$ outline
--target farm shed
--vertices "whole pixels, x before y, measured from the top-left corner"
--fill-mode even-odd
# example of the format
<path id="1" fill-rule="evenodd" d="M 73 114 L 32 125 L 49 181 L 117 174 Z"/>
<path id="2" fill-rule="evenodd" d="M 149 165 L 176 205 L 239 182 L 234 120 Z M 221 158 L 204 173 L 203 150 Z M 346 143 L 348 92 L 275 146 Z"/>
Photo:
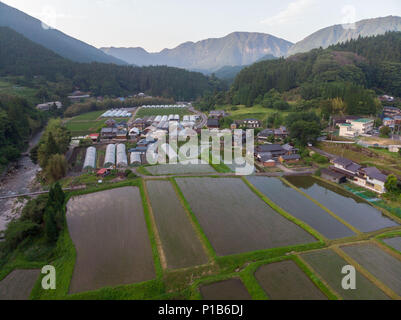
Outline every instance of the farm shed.
<path id="1" fill-rule="evenodd" d="M 113 166 L 116 164 L 116 147 L 114 144 L 110 144 L 107 146 L 105 158 L 104 167 L 108 167 Z"/>
<path id="2" fill-rule="evenodd" d="M 321 177 L 324 179 L 337 183 L 345 183 L 347 179 L 345 175 L 335 171 L 328 169 L 325 168 L 321 170 Z"/>
<path id="3" fill-rule="evenodd" d="M 127 156 L 126 152 L 126 148 L 125 144 L 118 144 L 117 147 L 117 167 L 126 167 L 128 164 Z"/>
<path id="4" fill-rule="evenodd" d="M 141 160 L 141 155 L 140 153 L 132 152 L 130 156 L 131 163 L 130 164 L 134 166 L 139 165 L 141 165 L 142 161 Z"/>
<path id="5" fill-rule="evenodd" d="M 178 154 L 176 152 L 169 144 L 165 143 L 166 144 L 162 144 L 160 148 L 161 148 L 162 152 L 168 156 L 169 162 L 173 162 L 177 161 L 178 157 Z"/>
<path id="6" fill-rule="evenodd" d="M 87 148 L 84 164 L 83 169 L 84 170 L 88 170 L 95 169 L 96 165 L 96 148 L 94 147 L 91 147 Z"/>

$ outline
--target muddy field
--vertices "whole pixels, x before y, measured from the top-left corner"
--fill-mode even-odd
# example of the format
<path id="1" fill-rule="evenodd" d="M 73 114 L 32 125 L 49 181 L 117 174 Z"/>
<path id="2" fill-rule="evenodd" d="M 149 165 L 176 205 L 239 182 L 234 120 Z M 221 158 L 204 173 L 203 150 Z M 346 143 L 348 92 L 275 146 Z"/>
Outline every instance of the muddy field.
<path id="1" fill-rule="evenodd" d="M 340 217 L 359 230 L 363 232 L 369 232 L 379 230 L 384 228 L 397 226 L 398 224 L 386 217 L 381 212 L 370 205 L 342 189 L 323 182 L 312 177 L 302 176 L 285 177 L 291 183 L 313 198 Z"/>
<path id="2" fill-rule="evenodd" d="M 176 269 L 205 264 L 208 260 L 201 243 L 192 225 L 186 212 L 180 202 L 173 187 L 169 181 L 147 181 L 147 187 L 152 209 L 156 222 L 157 227 L 162 244 L 163 250 L 166 256 L 167 264 L 168 268 Z"/>
<path id="3" fill-rule="evenodd" d="M 4 279 L 0 283 L 0 300 L 28 300 L 31 292 L 39 276 L 40 270 L 14 270 Z"/>
<path id="4" fill-rule="evenodd" d="M 393 237 L 395 238 L 383 239 L 383 240 L 386 244 L 392 247 L 397 250 L 401 253 L 401 237 Z"/>
<path id="5" fill-rule="evenodd" d="M 344 290 L 341 284 L 344 274 L 341 273 L 343 267 L 350 264 L 332 250 L 328 249 L 329 250 L 324 250 L 303 254 L 302 257 L 313 269 L 317 274 L 327 282 L 329 286 L 345 300 L 379 300 L 390 299 L 384 293 L 358 271 L 356 273 L 356 281 L 357 285 L 356 290 Z"/>
<path id="6" fill-rule="evenodd" d="M 327 298 L 300 268 L 291 260 L 284 261 L 270 264 L 260 267 L 255 273 L 255 277 L 266 293 L 272 300 L 327 300 Z"/>
<path id="7" fill-rule="evenodd" d="M 251 300 L 251 297 L 247 290 L 240 279 L 231 279 L 227 280 L 218 282 L 206 285 L 200 287 L 200 291 L 203 299 L 208 300 Z"/>
<path id="8" fill-rule="evenodd" d="M 114 287 L 120 285 L 135 283 L 153 279 L 155 274 L 152 251 L 145 221 L 140 193 L 137 187 L 124 187 L 72 198 L 67 205 L 67 221 L 71 237 L 76 247 L 77 257 L 73 275 L 70 286 L 70 293 L 74 293 L 99 289 L 107 286 Z"/>
<path id="9" fill-rule="evenodd" d="M 164 165 L 159 165 L 147 167 L 146 168 L 147 171 L 154 175 L 164 175 L 175 174 L 208 173 L 215 173 L 216 171 L 208 164 L 186 164 L 188 165 L 180 164 L 166 164 Z"/>
<path id="10" fill-rule="evenodd" d="M 329 239 L 334 239 L 352 236 L 356 234 L 310 200 L 297 191 L 287 185 L 280 180 L 275 178 L 261 177 L 252 176 L 247 178 L 250 183 L 251 183 L 261 192 L 280 207 L 295 217 L 303 221 Z"/>
<path id="11" fill-rule="evenodd" d="M 251 251 L 316 242 L 315 238 L 308 233 L 273 210 L 256 195 L 249 188 L 240 178 L 180 178 L 177 182 L 185 197 L 189 203 L 201 226 L 216 252 L 220 256 L 243 253 Z"/>
<path id="12" fill-rule="evenodd" d="M 341 247 L 343 251 L 358 263 L 375 277 L 399 295 L 401 295 L 401 261 L 382 250 L 378 246 L 371 244 L 362 244 L 358 245 L 354 245 Z"/>

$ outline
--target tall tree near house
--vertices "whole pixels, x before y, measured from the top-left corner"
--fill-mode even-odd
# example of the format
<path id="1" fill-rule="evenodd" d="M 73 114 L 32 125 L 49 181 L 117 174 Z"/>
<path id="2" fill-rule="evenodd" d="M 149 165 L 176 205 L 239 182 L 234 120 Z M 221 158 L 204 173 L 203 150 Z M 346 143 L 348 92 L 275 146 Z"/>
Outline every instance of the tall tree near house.
<path id="1" fill-rule="evenodd" d="M 389 175 L 386 182 L 385 183 L 385 187 L 387 191 L 387 192 L 391 193 L 395 193 L 400 192 L 399 186 L 398 184 L 398 180 L 396 176 L 392 174 L 390 175 Z"/>

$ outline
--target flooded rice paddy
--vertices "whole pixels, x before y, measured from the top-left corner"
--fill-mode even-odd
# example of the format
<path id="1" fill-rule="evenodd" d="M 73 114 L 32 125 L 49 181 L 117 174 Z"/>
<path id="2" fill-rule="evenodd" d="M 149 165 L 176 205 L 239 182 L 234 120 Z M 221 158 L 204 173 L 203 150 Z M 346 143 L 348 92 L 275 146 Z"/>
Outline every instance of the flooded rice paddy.
<path id="1" fill-rule="evenodd" d="M 77 254 L 74 271 L 70 286 L 70 293 L 74 293 L 99 289 L 103 287 L 109 287 L 140 282 L 155 278 L 155 272 L 152 251 L 145 221 L 141 198 L 139 189 L 135 187 L 124 187 L 90 194 L 73 198 L 67 203 L 67 220 L 70 234 L 76 248 Z"/>
<path id="2" fill-rule="evenodd" d="M 183 268 L 207 263 L 208 260 L 202 245 L 191 223 L 187 214 L 177 196 L 172 184 L 168 181 L 147 181 L 147 187 L 153 213 L 164 252 L 166 256 L 167 264 L 168 268 Z"/>
<path id="3" fill-rule="evenodd" d="M 178 178 L 177 182 L 201 226 L 216 252 L 220 256 L 242 253 L 246 252 L 316 242 L 315 238 L 298 226 L 276 212 L 264 202 L 239 178 Z"/>
<path id="4" fill-rule="evenodd" d="M 212 173 L 217 173 L 210 165 L 205 163 L 197 164 L 183 164 L 177 163 L 179 164 L 164 164 L 153 166 L 146 167 L 146 170 L 153 175 L 162 175 L 181 174 Z"/>
<path id="5" fill-rule="evenodd" d="M 398 224 L 382 214 L 380 211 L 339 187 L 336 187 L 314 178 L 310 176 L 293 176 L 285 178 L 291 183 L 311 197 L 313 198 L 347 222 L 362 232 L 369 232 L 391 227 L 398 226 Z"/>
<path id="6" fill-rule="evenodd" d="M 6 277 L 0 282 L 0 300 L 28 300 L 31 292 L 39 276 L 40 270 L 14 270 Z"/>
<path id="7" fill-rule="evenodd" d="M 395 249 L 401 253 L 401 237 L 393 237 L 395 238 L 383 239 L 383 240 L 385 243 Z"/>
<path id="8" fill-rule="evenodd" d="M 253 184 L 256 188 L 273 202 L 293 216 L 303 221 L 310 226 L 329 239 L 334 239 L 352 236 L 356 234 L 309 199 L 277 178 L 261 177 L 253 176 L 247 178 L 249 182 Z"/>
<path id="9" fill-rule="evenodd" d="M 206 285 L 200 287 L 200 291 L 203 299 L 208 300 L 251 300 L 251 297 L 244 285 L 240 279 L 228 279 L 230 280 L 221 281 Z"/>
<path id="10" fill-rule="evenodd" d="M 356 283 L 357 285 L 355 290 L 344 290 L 341 284 L 345 274 L 342 274 L 342 267 L 350 264 L 332 250 L 330 249 L 303 254 L 302 257 L 327 284 L 345 300 L 379 300 L 390 299 L 386 295 L 369 280 L 360 273 L 361 272 L 356 271 Z"/>
<path id="11" fill-rule="evenodd" d="M 327 298 L 303 271 L 298 267 L 294 261 L 290 260 L 285 260 L 287 261 L 278 262 L 262 266 L 255 273 L 255 277 L 268 296 L 273 300 L 327 300 Z"/>
<path id="12" fill-rule="evenodd" d="M 396 294 L 401 295 L 401 261 L 388 253 L 382 250 L 378 246 L 368 243 L 355 245 L 345 246 L 341 247 L 342 250 L 359 264 L 380 281 L 393 290 Z"/>

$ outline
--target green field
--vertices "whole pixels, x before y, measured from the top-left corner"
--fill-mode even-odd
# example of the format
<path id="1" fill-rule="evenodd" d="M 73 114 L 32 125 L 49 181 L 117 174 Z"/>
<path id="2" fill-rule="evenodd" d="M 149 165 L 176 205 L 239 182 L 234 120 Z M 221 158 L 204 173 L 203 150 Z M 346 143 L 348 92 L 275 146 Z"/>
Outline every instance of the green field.
<path id="1" fill-rule="evenodd" d="M 178 114 L 181 117 L 185 115 L 191 115 L 192 113 L 186 108 L 141 108 L 137 113 L 135 118 L 142 118 L 148 116 L 154 116 L 161 115 L 161 116 L 174 114 L 174 115 Z"/>
<path id="2" fill-rule="evenodd" d="M 224 110 L 230 114 L 230 117 L 236 120 L 241 120 L 249 118 L 254 118 L 266 122 L 266 121 L 270 115 L 277 112 L 281 114 L 284 118 L 286 116 L 291 112 L 277 110 L 266 108 L 260 105 L 256 105 L 251 107 L 241 106 L 235 106 L 239 110 L 234 110 L 232 109 L 234 106 L 228 105 L 227 106 L 217 107 L 215 108 L 219 110 Z"/>
<path id="3" fill-rule="evenodd" d="M 38 100 L 35 96 L 37 92 L 37 90 L 30 88 L 15 85 L 2 79 L 0 79 L 0 94 L 5 94 L 14 95 L 23 98 L 27 99 L 31 103 L 35 104 L 39 101 Z"/>

